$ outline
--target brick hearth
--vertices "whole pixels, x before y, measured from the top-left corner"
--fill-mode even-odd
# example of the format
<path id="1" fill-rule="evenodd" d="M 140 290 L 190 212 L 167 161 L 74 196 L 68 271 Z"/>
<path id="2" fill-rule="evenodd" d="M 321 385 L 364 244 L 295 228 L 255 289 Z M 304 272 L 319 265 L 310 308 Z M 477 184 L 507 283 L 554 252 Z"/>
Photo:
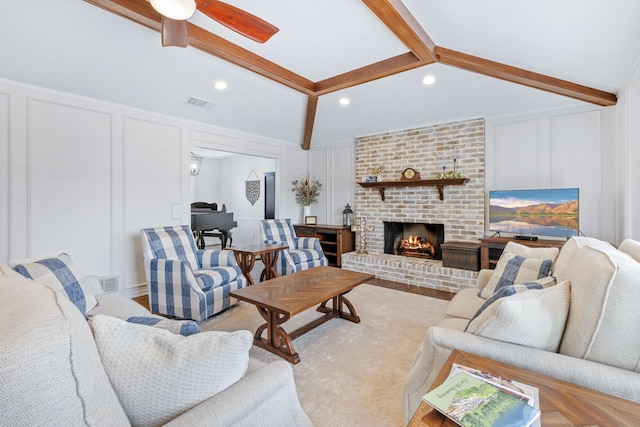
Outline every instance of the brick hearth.
<path id="1" fill-rule="evenodd" d="M 437 188 L 429 186 L 405 187 L 390 187 L 386 189 L 384 202 L 376 188 L 364 188 L 356 184 L 354 209 L 357 224 L 363 217 L 373 230 L 367 233 L 367 250 L 370 255 L 358 255 L 354 253 L 343 255 L 342 264 L 344 268 L 373 273 L 379 278 L 446 291 L 456 291 L 475 284 L 476 272 L 443 267 L 440 261 L 427 260 L 384 254 L 384 221 L 416 222 L 433 224 L 440 223 L 445 225 L 445 241 L 475 241 L 484 236 L 484 155 L 485 137 L 484 118 L 363 137 L 356 139 L 356 178 L 360 183 L 370 174 L 373 167 L 383 163 L 385 170 L 378 180 L 387 181 L 399 180 L 403 169 L 411 167 L 420 173 L 422 179 L 433 179 L 442 171 L 443 157 L 448 171 L 453 168 L 453 154 L 456 153 L 456 170 L 469 180 L 464 186 L 444 186 L 444 200 L 440 201 Z M 355 241 L 358 250 L 359 235 Z"/>
<path id="2" fill-rule="evenodd" d="M 457 292 L 462 289 L 475 286 L 478 272 L 444 267 L 441 261 L 407 257 L 385 254 L 371 254 L 359 255 L 355 251 L 342 255 L 342 267 L 350 270 L 374 274 L 376 278 L 450 292 Z"/>

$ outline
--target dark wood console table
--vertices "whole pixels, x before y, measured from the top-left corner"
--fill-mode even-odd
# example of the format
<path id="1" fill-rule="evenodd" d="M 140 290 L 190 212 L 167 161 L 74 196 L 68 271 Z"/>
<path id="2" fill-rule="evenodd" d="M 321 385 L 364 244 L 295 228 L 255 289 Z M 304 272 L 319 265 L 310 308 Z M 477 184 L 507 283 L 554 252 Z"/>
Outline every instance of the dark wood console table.
<path id="1" fill-rule="evenodd" d="M 507 243 L 512 241 L 529 247 L 554 247 L 561 248 L 567 240 L 538 240 L 534 241 L 522 240 L 517 240 L 512 238 L 502 237 L 486 237 L 480 239 L 481 244 L 480 247 L 481 269 L 494 269 Z"/>
<path id="2" fill-rule="evenodd" d="M 294 225 L 297 237 L 315 237 L 319 239 L 325 256 L 328 260 L 330 266 L 341 267 L 341 258 L 343 253 L 349 252 L 355 250 L 355 233 L 351 231 L 351 227 L 334 225 Z"/>

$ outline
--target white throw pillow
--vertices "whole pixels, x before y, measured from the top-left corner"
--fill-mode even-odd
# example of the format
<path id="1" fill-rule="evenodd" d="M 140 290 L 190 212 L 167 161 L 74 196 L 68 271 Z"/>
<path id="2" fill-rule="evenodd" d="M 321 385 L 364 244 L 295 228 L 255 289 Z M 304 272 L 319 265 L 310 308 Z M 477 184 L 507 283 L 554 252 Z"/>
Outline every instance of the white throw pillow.
<path id="1" fill-rule="evenodd" d="M 489 338 L 553 352 L 557 352 L 560 345 L 569 311 L 570 301 L 570 282 L 565 281 L 553 286 L 540 290 L 534 289 L 519 293 L 497 300 L 470 322 L 466 332 Z"/>
<path id="2" fill-rule="evenodd" d="M 132 425 L 142 425 L 149 426 L 162 425 L 203 401 L 227 388 L 242 378 L 247 369 L 253 337 L 249 331 L 225 332 L 203 332 L 186 337 L 153 327 L 130 323 L 109 316 L 99 315 L 89 320 L 105 370 Z"/>
<path id="3" fill-rule="evenodd" d="M 535 281 L 548 276 L 553 264 L 552 259 L 542 259 L 528 258 L 508 252 L 503 252 L 496 266 L 496 269 L 484 288 L 477 294 L 482 298 L 486 299 L 492 296 L 499 287 Z"/>
<path id="4" fill-rule="evenodd" d="M 512 254 L 519 255 L 526 258 L 543 259 L 549 259 L 553 262 L 555 262 L 559 254 L 559 249 L 556 247 L 529 247 L 525 245 L 511 241 L 506 244 L 504 251 Z"/>

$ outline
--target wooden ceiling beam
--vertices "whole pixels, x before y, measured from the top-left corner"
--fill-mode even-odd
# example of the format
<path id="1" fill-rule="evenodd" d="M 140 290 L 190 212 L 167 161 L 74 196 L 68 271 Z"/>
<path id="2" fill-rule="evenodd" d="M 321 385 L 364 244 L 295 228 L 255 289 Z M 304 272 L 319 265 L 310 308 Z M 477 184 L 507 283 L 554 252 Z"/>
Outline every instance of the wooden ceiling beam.
<path id="1" fill-rule="evenodd" d="M 305 125 L 303 137 L 302 149 L 306 150 L 310 149 L 312 134 L 316 113 L 318 101 L 318 96 L 309 96 L 307 101 L 307 105 L 305 121 Z"/>
<path id="2" fill-rule="evenodd" d="M 430 62 L 421 61 L 411 52 L 406 53 L 390 58 L 320 81 L 315 83 L 315 95 L 322 95 L 375 80 L 416 68 L 429 64 Z"/>
<path id="3" fill-rule="evenodd" d="M 188 22 L 189 34 L 189 45 L 217 57 L 305 94 L 311 96 L 314 92 L 314 83 L 311 81 L 243 48 Z M 161 15 L 155 11 L 147 1 L 143 0 L 84 0 L 90 3 L 159 32 L 161 31 Z M 157 42 L 160 43 L 160 36 Z"/>
<path id="4" fill-rule="evenodd" d="M 429 36 L 426 32 L 400 0 L 362 0 L 365 5 L 392 31 L 400 41 L 404 43 L 418 59 L 425 62 L 426 64 L 436 62 L 435 50 L 436 46 Z"/>
<path id="5" fill-rule="evenodd" d="M 438 58 L 438 62 L 499 79 L 562 95 L 602 106 L 611 106 L 616 104 L 617 100 L 616 94 L 610 93 L 556 78 L 474 56 L 441 47 L 436 47 L 436 54 Z"/>
<path id="6" fill-rule="evenodd" d="M 310 148 L 312 133 L 319 96 L 436 62 L 442 63 L 496 78 L 569 97 L 602 106 L 615 105 L 618 97 L 614 94 L 466 54 L 437 46 L 400 0 L 361 0 L 410 51 L 315 83 L 276 64 L 195 25 L 188 23 L 190 36 L 189 44 L 193 47 L 307 95 L 308 99 L 302 148 L 306 150 Z M 161 17 L 146 0 L 84 0 L 87 2 L 159 32 L 161 31 Z"/>

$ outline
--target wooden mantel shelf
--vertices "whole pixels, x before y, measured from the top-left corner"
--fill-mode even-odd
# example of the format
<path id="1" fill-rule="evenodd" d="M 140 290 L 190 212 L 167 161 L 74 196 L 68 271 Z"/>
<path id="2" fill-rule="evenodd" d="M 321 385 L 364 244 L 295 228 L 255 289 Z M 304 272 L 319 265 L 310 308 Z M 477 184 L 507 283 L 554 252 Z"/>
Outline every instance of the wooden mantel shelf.
<path id="1" fill-rule="evenodd" d="M 459 178 L 455 179 L 440 179 L 418 180 L 394 181 L 363 182 L 357 183 L 364 188 L 378 188 L 382 201 L 385 201 L 385 187 L 402 187 L 425 186 L 434 186 L 438 189 L 440 200 L 444 200 L 444 194 L 443 192 L 444 186 L 463 185 L 470 180 L 467 178 Z"/>

